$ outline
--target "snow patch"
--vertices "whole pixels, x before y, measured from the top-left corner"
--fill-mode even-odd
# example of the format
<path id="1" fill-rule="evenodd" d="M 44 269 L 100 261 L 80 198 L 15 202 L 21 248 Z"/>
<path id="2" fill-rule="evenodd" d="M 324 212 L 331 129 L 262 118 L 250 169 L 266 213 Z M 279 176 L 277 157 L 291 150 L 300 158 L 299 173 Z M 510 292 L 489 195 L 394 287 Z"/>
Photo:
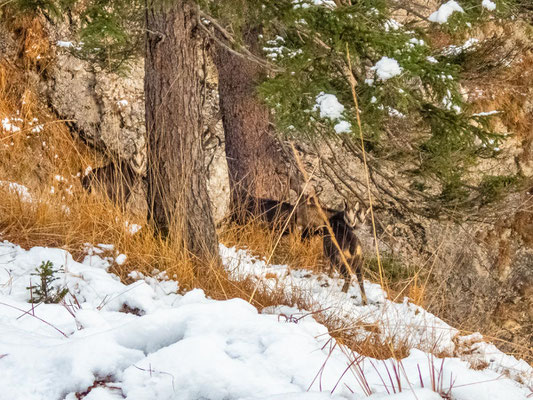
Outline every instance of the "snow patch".
<path id="1" fill-rule="evenodd" d="M 503 111 L 494 110 L 493 111 L 483 112 L 472 114 L 474 116 L 489 116 L 501 113 Z"/>
<path id="2" fill-rule="evenodd" d="M 494 11 L 496 8 L 496 3 L 490 0 L 483 0 L 482 3 L 482 7 L 490 11 Z"/>
<path id="3" fill-rule="evenodd" d="M 432 22 L 436 22 L 437 23 L 442 24 L 446 23 L 451 15 L 455 12 L 465 13 L 463 9 L 455 0 L 451 0 L 446 3 L 440 6 L 440 8 L 429 16 L 428 20 Z"/>
<path id="4" fill-rule="evenodd" d="M 127 258 L 128 257 L 124 254 L 121 254 L 115 258 L 115 260 L 116 264 L 121 265 L 123 265 L 125 262 Z"/>
<path id="5" fill-rule="evenodd" d="M 58 47 L 67 48 L 73 48 L 74 46 L 73 42 L 67 41 L 58 40 L 56 43 L 56 44 Z"/>
<path id="6" fill-rule="evenodd" d="M 351 132 L 351 124 L 348 122 L 343 120 L 335 125 L 334 128 L 335 132 L 339 134 L 342 133 L 347 133 Z"/>
<path id="7" fill-rule="evenodd" d="M 337 123 L 334 128 L 336 133 L 347 133 L 351 131 L 351 124 L 347 121 L 343 119 L 343 113 L 345 108 L 338 100 L 336 96 L 332 94 L 328 94 L 321 92 L 316 98 L 316 103 L 314 107 L 313 106 L 313 111 L 320 110 L 320 118 L 327 118 L 334 122 L 338 122 Z"/>
<path id="8" fill-rule="evenodd" d="M 293 0 L 294 7 L 295 9 L 300 8 L 308 8 L 312 6 L 324 6 L 330 8 L 334 8 L 337 6 L 336 5 L 335 1 L 331 0 L 307 0 L 309 1 L 301 0 Z"/>
<path id="9" fill-rule="evenodd" d="M 268 46 L 263 47 L 263 49 L 266 53 L 267 57 L 273 60 L 286 56 L 290 58 L 293 58 L 303 53 L 303 49 L 291 50 L 282 44 L 286 42 L 282 37 L 278 35 L 273 39 L 266 42 Z"/>
<path id="10" fill-rule="evenodd" d="M 332 94 L 328 94 L 321 92 L 316 98 L 316 104 L 314 110 L 320 109 L 320 117 L 324 118 L 328 118 L 334 120 L 341 118 L 345 108 L 338 100 L 336 96 Z"/>
<path id="11" fill-rule="evenodd" d="M 413 48 L 416 46 L 424 46 L 426 45 L 424 40 L 415 38 L 411 38 L 408 42 L 407 45 L 409 48 Z"/>
<path id="12" fill-rule="evenodd" d="M 397 60 L 384 56 L 370 69 L 376 71 L 377 78 L 384 81 L 401 74 L 402 70 Z"/>
<path id="13" fill-rule="evenodd" d="M 472 49 L 478 42 L 479 44 L 479 39 L 475 38 L 468 38 L 470 39 L 466 40 L 464 44 L 460 45 L 451 45 L 444 49 L 442 52 L 443 55 L 458 55 L 467 50 Z"/>
<path id="14" fill-rule="evenodd" d="M 18 195 L 21 201 L 29 203 L 33 201 L 33 199 L 27 187 L 16 182 L 0 181 L 0 188 L 4 188 L 8 189 L 8 191 L 17 195 Z"/>
<path id="15" fill-rule="evenodd" d="M 18 118 L 10 118 L 6 117 L 1 120 L 3 130 L 6 132 L 11 133 L 15 133 L 20 131 L 22 129 L 21 128 L 13 123 L 18 122 L 23 122 L 22 119 Z"/>
<path id="16" fill-rule="evenodd" d="M 403 25 L 397 21 L 393 19 L 390 19 L 385 22 L 384 27 L 386 32 L 399 30 Z"/>
<path id="17" fill-rule="evenodd" d="M 132 223 L 128 222 L 130 221 L 125 221 L 125 223 L 124 224 L 127 231 L 130 235 L 134 235 L 135 234 L 142 229 L 142 226 L 138 224 Z"/>

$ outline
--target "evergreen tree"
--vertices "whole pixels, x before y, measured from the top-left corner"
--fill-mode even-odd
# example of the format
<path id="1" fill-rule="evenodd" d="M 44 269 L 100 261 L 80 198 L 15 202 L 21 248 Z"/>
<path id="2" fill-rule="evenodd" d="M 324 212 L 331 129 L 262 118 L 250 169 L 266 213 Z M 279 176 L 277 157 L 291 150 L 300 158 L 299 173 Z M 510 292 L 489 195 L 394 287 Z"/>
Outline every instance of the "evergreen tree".
<path id="1" fill-rule="evenodd" d="M 182 0 L 167 6 L 153 1 L 147 2 L 146 15 L 145 95 L 147 140 L 148 214 L 158 232 L 183 246 L 186 251 L 202 261 L 211 261 L 218 258 L 218 244 L 207 189 L 201 131 L 202 127 L 199 52 L 199 41 L 196 35 L 199 21 L 195 6 L 190 1 Z"/>
<path id="2" fill-rule="evenodd" d="M 60 279 L 56 274 L 63 271 L 56 269 L 51 261 L 43 261 L 39 267 L 34 270 L 36 271 L 30 275 L 38 277 L 39 283 L 27 287 L 31 294 L 30 302 L 34 303 L 38 303 L 42 302 L 47 303 L 59 303 L 68 293 L 68 288 L 64 287 L 58 287 L 54 282 Z"/>
<path id="3" fill-rule="evenodd" d="M 267 75 L 267 69 L 258 63 L 235 54 L 224 46 L 215 44 L 213 54 L 218 73 L 218 88 L 220 108 L 224 130 L 226 159 L 228 165 L 231 200 L 230 208 L 235 219 L 245 216 L 241 213 L 254 210 L 253 202 L 258 198 L 287 200 L 291 189 L 299 193 L 300 189 L 298 175 L 292 165 L 290 152 L 284 151 L 283 146 L 276 136 L 271 122 L 270 109 L 260 98 L 256 87 L 263 82 Z M 244 28 L 242 37 L 248 50 L 257 56 L 262 54 L 259 37 L 261 26 L 252 25 Z"/>
<path id="4" fill-rule="evenodd" d="M 221 2 L 198 0 L 199 30 L 233 54 L 266 70 L 263 82 L 257 82 L 257 90 L 273 112 L 277 129 L 281 136 L 311 141 L 334 141 L 358 159 L 363 159 L 363 150 L 359 138 L 362 131 L 373 190 L 409 210 L 429 216 L 438 216 L 441 211 L 472 210 L 498 197 L 498 193 L 519 181 L 517 176 L 485 176 L 475 169 L 481 159 L 498 157 L 504 136 L 490 130 L 490 116 L 472 114 L 461 93 L 461 77 L 465 72 L 465 54 L 475 54 L 480 44 L 467 39 L 469 32 L 489 17 L 508 17 L 515 6 L 526 9 L 521 1 L 505 0 L 486 1 L 476 0 L 447 1 L 428 17 L 412 10 L 409 2 L 380 0 L 275 0 L 228 0 Z M 121 54 L 121 43 L 134 43 L 137 12 L 145 6 L 134 1 L 129 8 L 133 14 L 126 18 L 123 0 L 109 0 L 104 6 L 101 0 L 84 1 L 82 40 L 84 53 L 106 57 L 104 50 L 112 44 L 107 56 L 112 59 Z M 244 40 L 249 26 L 262 26 L 261 33 L 257 32 L 257 41 L 265 54 L 254 54 L 246 45 L 256 39 Z M 439 31 L 459 45 L 444 48 L 433 46 L 430 39 Z M 354 81 L 361 127 L 360 133 L 352 88 Z M 395 20 L 394 14 L 404 12 L 402 24 Z M 469 178 L 474 170 L 480 178 L 474 182 Z M 416 18 L 405 17 L 405 10 L 415 14 Z M 38 0 L 18 0 L 26 3 Z M 122 37 L 120 31 L 129 32 Z"/>
<path id="5" fill-rule="evenodd" d="M 218 259 L 218 243 L 207 191 L 201 131 L 202 126 L 199 53 L 199 16 L 194 1 L 180 0 L 169 2 L 155 0 L 142 3 L 134 1 L 127 3 L 122 0 L 101 1 L 95 0 L 65 3 L 53 0 L 19 0 L 13 4 L 20 12 L 42 12 L 49 16 L 56 15 L 61 10 L 79 13 L 81 21 L 80 40 L 75 50 L 77 54 L 92 58 L 106 67 L 116 68 L 124 64 L 137 48 L 133 43 L 145 43 L 145 74 L 144 78 L 147 142 L 148 217 L 158 235 L 181 245 L 187 254 L 200 261 L 199 265 L 206 267 L 208 263 Z M 142 30 L 143 36 L 137 36 Z"/>
<path id="6" fill-rule="evenodd" d="M 401 4 L 384 0 L 362 1 L 338 0 L 283 0 L 277 1 L 249 0 L 246 6 L 262 12 L 251 15 L 242 11 L 240 1 L 216 2 L 203 1 L 202 6 L 209 15 L 234 21 L 230 30 L 237 33 L 254 17 L 254 23 L 264 26 L 260 38 L 270 69 L 269 76 L 258 89 L 264 99 L 274 112 L 278 129 L 284 136 L 310 140 L 334 140 L 353 152 L 357 158 L 363 158 L 352 88 L 354 81 L 364 139 L 372 181 L 384 195 L 396 192 L 395 200 L 409 198 L 417 204 L 406 207 L 429 216 L 438 216 L 438 211 L 468 209 L 486 203 L 487 197 L 484 192 L 489 185 L 492 191 L 504 188 L 517 181 L 517 177 L 483 177 L 479 185 L 474 184 L 467 178 L 481 159 L 498 157 L 504 136 L 490 130 L 490 116 L 473 115 L 460 92 L 465 53 L 476 50 L 476 42 L 467 40 L 469 31 L 487 17 L 508 15 L 510 4 L 503 1 L 493 3 L 496 9 L 488 9 L 476 0 L 444 3 L 428 21 L 408 19 L 402 24 L 393 19 L 393 13 Z M 431 46 L 431 34 L 439 30 L 464 45 L 441 49 Z M 450 3 L 456 3 L 453 14 L 446 16 Z M 230 44 L 237 50 L 243 45 L 237 41 Z"/>

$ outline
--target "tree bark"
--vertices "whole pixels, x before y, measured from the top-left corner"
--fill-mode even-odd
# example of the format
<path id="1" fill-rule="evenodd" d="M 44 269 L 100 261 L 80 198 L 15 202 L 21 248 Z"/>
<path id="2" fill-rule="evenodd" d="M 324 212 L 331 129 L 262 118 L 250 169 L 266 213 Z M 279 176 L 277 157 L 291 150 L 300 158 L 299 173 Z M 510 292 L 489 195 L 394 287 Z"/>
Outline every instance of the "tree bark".
<path id="1" fill-rule="evenodd" d="M 164 237 L 183 245 L 186 251 L 203 261 L 218 259 L 218 244 L 207 189 L 201 134 L 201 96 L 199 58 L 199 42 L 196 37 L 197 19 L 193 5 L 187 0 L 179 0 L 169 3 L 147 0 L 146 11 L 146 28 L 147 32 L 145 66 L 146 125 L 147 137 L 148 217 L 158 233 Z"/>
<path id="2" fill-rule="evenodd" d="M 252 198 L 264 198 L 282 200 L 289 198 L 289 187 L 295 188 L 298 183 L 290 179 L 290 168 L 279 143 L 274 136 L 269 124 L 269 109 L 258 99 L 256 91 L 257 86 L 265 77 L 265 71 L 258 64 L 232 54 L 221 46 L 217 46 L 214 57 L 219 76 L 219 88 L 220 106 L 225 135 L 225 147 L 228 166 L 231 195 L 231 207 L 234 212 L 241 209 Z M 257 27 L 249 27 L 243 32 L 245 45 L 255 54 L 260 54 L 258 39 L 261 30 Z"/>

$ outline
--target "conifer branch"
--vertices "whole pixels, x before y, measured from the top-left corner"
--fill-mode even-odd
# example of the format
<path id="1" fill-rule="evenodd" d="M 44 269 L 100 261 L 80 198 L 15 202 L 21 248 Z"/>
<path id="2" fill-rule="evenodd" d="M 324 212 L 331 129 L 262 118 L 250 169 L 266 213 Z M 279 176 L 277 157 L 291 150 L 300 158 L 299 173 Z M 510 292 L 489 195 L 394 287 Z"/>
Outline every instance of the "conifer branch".
<path id="1" fill-rule="evenodd" d="M 197 11 L 198 17 L 198 23 L 204 32 L 219 45 L 232 54 L 239 57 L 255 63 L 268 70 L 275 72 L 282 72 L 284 69 L 273 64 L 262 58 L 251 53 L 245 46 L 239 45 L 231 33 L 226 30 L 219 22 L 198 8 Z M 203 22 L 202 20 L 206 20 L 216 29 L 217 33 L 223 37 L 228 43 L 221 40 L 216 33 L 211 32 Z M 238 47 L 237 51 L 234 47 Z"/>

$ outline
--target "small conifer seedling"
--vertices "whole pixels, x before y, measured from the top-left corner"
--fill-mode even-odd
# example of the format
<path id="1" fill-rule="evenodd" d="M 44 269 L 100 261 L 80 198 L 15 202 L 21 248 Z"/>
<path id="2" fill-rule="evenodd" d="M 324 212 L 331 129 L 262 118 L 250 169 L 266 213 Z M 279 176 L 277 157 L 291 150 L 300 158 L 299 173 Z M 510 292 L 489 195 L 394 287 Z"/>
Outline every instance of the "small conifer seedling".
<path id="1" fill-rule="evenodd" d="M 68 292 L 67 287 L 54 287 L 53 282 L 59 279 L 59 277 L 55 275 L 61 270 L 57 269 L 54 269 L 54 264 L 50 261 L 43 261 L 38 268 L 37 267 L 35 272 L 30 275 L 39 277 L 39 284 L 29 286 L 27 289 L 31 291 L 31 296 L 30 303 L 58 303 L 65 297 Z"/>

